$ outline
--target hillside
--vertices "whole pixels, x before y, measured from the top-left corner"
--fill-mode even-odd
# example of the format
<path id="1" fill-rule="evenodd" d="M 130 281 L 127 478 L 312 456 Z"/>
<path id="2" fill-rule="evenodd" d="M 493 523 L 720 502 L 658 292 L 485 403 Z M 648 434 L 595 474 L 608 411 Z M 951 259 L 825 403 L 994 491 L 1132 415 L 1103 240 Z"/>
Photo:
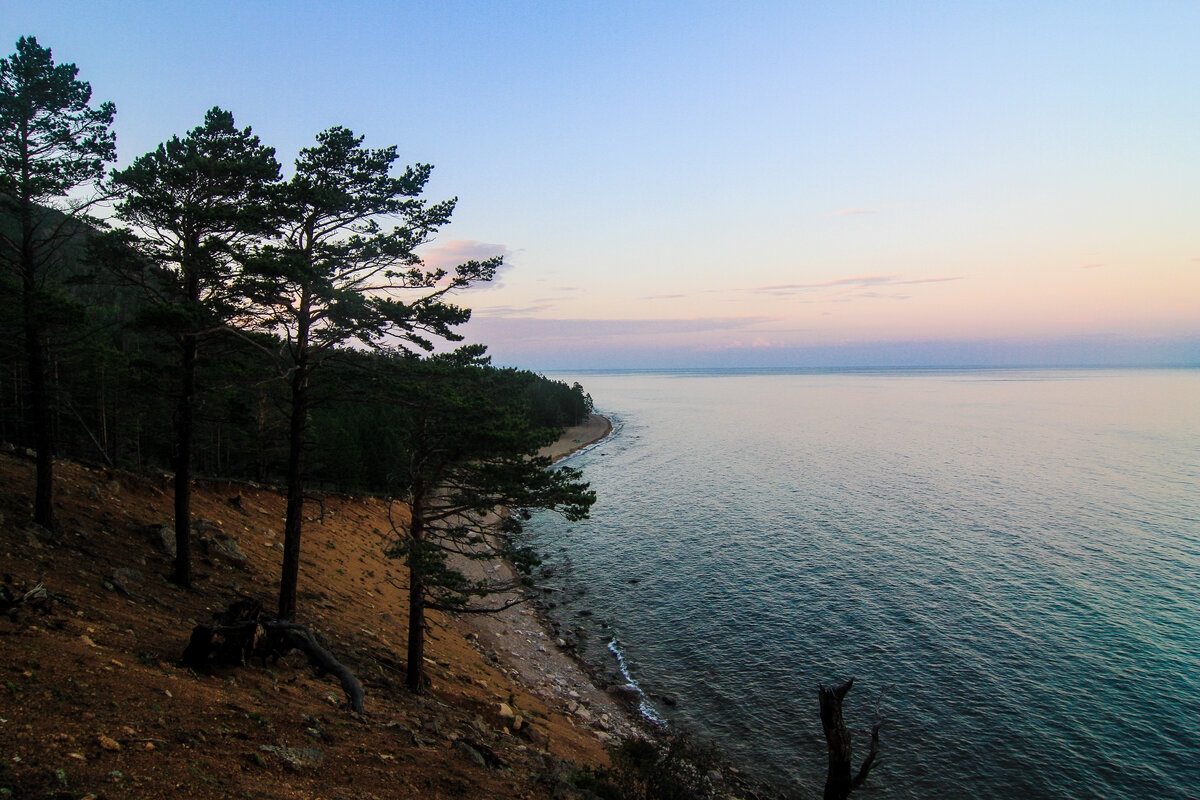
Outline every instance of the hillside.
<path id="1" fill-rule="evenodd" d="M 27 526 L 33 485 L 33 462 L 17 453 L 0 454 L 0 569 L 9 598 L 42 585 L 52 601 L 22 603 L 0 622 L 0 786 L 16 797 L 127 798 L 249 798 L 562 797 L 575 767 L 605 764 L 604 741 L 630 730 L 613 698 L 593 688 L 541 629 L 532 611 L 521 607 L 478 628 L 464 620 L 435 617 L 435 637 L 427 645 L 431 690 L 419 699 L 403 689 L 403 648 L 406 622 L 403 567 L 382 554 L 389 535 L 388 506 L 383 500 L 321 495 L 306 525 L 298 618 L 326 637 L 329 650 L 355 671 L 368 693 L 363 716 L 351 714 L 336 680 L 318 677 L 299 651 L 277 661 L 197 673 L 177 665 L 192 628 L 243 595 L 273 607 L 282 537 L 283 497 L 273 489 L 242 484 L 199 484 L 192 508 L 200 541 L 196 588 L 187 592 L 164 580 L 170 564 L 156 526 L 171 522 L 169 483 L 60 461 L 57 497 L 61 530 L 55 534 Z M 517 731 L 509 715 L 509 711 L 524 720 Z"/>

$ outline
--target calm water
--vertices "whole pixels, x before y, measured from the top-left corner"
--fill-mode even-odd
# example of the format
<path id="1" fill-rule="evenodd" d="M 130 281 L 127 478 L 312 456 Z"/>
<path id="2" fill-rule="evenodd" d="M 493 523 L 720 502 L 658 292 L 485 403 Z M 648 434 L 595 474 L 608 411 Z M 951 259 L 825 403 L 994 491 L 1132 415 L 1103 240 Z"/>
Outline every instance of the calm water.
<path id="1" fill-rule="evenodd" d="M 539 517 L 534 542 L 558 570 L 548 583 L 582 587 L 587 594 L 554 610 L 565 624 L 585 631 L 588 657 L 615 670 L 608 636 L 658 715 L 714 738 L 733 759 L 791 787 L 798 796 L 819 796 L 826 761 L 814 687 L 855 676 L 846 709 L 860 759 L 876 712 L 884 721 L 882 762 L 869 780 L 876 798 L 1200 798 L 1200 370 L 1032 371 L 1028 370 L 788 374 L 585 374 L 576 376 L 618 425 L 616 436 L 575 458 L 600 496 L 590 521 L 570 524 Z"/>

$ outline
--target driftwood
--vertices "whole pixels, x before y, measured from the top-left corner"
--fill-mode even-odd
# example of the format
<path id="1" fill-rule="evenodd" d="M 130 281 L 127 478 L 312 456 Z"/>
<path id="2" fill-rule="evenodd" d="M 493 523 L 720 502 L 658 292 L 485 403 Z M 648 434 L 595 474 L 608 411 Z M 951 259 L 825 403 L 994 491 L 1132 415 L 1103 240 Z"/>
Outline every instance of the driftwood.
<path id="1" fill-rule="evenodd" d="M 820 714 L 828 747 L 829 755 L 827 778 L 824 790 L 824 800 L 844 800 L 865 781 L 876 760 L 879 744 L 879 732 L 882 722 L 873 726 L 869 752 L 856 775 L 852 775 L 852 754 L 851 737 L 843 719 L 842 701 L 854 683 L 852 678 L 839 686 L 818 686 Z"/>
<path id="2" fill-rule="evenodd" d="M 214 615 L 212 622 L 195 626 L 191 633 L 189 643 L 181 658 L 182 663 L 193 668 L 203 668 L 216 664 L 244 665 L 253 657 L 277 659 L 292 649 L 303 651 L 321 676 L 328 673 L 337 677 L 354 712 L 363 713 L 365 694 L 361 684 L 353 673 L 317 642 L 315 635 L 307 626 L 287 621 L 264 617 L 261 602 L 247 599 L 236 601 L 225 611 Z"/>

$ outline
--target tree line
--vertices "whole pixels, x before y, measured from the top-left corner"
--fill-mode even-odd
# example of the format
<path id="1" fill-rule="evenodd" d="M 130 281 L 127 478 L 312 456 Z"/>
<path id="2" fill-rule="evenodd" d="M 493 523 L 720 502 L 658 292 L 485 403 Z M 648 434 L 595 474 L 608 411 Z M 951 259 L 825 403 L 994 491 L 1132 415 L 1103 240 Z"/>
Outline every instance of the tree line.
<path id="1" fill-rule="evenodd" d="M 425 605 L 463 609 L 500 587 L 474 585 L 448 559 L 452 553 L 474 556 L 497 506 L 510 511 L 495 533 L 502 539 L 518 531 L 529 510 L 548 507 L 575 518 L 585 514 L 594 497 L 575 470 L 550 468 L 536 452 L 591 412 L 591 400 L 578 384 L 571 386 L 525 371 L 492 367 L 482 345 L 437 346 L 459 342 L 471 312 L 453 301 L 456 292 L 492 280 L 502 259 L 469 260 L 449 270 L 429 268 L 417 253 L 451 218 L 456 200 L 430 201 L 423 196 L 432 168 L 428 163 L 401 167 L 396 147 L 368 148 L 363 137 L 340 125 L 318 133 L 285 176 L 273 150 L 224 109 L 211 108 L 198 126 L 115 170 L 114 104 L 94 103 L 74 64 L 60 64 L 32 37 L 22 37 L 0 69 L 0 439 L 35 451 L 37 467 L 32 519 L 54 528 L 54 456 L 64 455 L 140 471 L 167 470 L 173 478 L 176 555 L 170 580 L 191 585 L 191 488 L 196 475 L 281 483 L 288 497 L 277 618 L 294 616 L 306 490 L 316 487 L 387 493 L 410 504 L 412 518 L 398 525 L 395 553 L 410 565 L 414 618 Z"/>

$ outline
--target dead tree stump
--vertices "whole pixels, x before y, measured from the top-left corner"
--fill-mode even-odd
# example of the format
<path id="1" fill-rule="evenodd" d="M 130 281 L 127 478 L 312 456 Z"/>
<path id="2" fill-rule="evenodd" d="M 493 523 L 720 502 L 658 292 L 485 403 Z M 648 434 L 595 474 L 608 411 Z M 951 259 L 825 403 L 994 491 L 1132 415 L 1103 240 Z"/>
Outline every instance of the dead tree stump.
<path id="1" fill-rule="evenodd" d="M 829 759 L 826 784 L 824 790 L 824 800 L 844 800 L 865 781 L 876 760 L 879 743 L 879 730 L 882 723 L 873 725 L 870 749 L 857 774 L 852 775 L 852 748 L 850 734 L 843 719 L 842 704 L 844 698 L 853 685 L 854 679 L 852 678 L 839 686 L 818 686 L 820 714 L 828 748 Z"/>

